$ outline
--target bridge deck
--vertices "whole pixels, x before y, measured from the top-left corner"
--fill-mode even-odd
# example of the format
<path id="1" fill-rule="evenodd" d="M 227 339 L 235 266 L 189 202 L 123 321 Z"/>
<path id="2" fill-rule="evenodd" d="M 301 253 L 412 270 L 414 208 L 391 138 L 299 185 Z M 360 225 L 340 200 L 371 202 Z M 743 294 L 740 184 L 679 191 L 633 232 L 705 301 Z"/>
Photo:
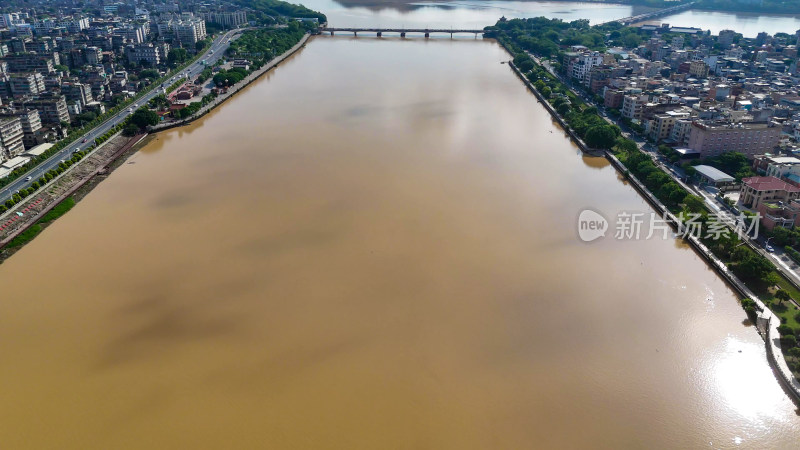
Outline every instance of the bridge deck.
<path id="1" fill-rule="evenodd" d="M 427 29 L 383 28 L 338 28 L 328 27 L 326 28 L 320 28 L 319 31 L 324 32 L 377 32 L 414 33 L 484 33 L 484 29 Z"/>

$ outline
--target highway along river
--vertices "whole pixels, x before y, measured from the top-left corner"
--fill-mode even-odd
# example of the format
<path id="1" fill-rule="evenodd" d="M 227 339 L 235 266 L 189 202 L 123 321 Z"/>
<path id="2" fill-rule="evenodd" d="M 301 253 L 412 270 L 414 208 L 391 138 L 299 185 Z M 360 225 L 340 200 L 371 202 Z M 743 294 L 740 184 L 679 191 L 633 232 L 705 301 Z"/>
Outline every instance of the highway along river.
<path id="1" fill-rule="evenodd" d="M 508 68 L 504 51 L 491 40 L 322 37 L 195 125 L 161 134 L 66 215 L 0 267 L 0 358 L 0 442 L 7 449 L 248 448 L 650 448 L 788 448 L 796 446 L 800 419 L 766 363 L 763 343 L 737 303 L 735 294 L 689 249 L 670 238 L 619 242 L 610 235 L 587 245 L 577 238 L 575 219 L 582 208 L 591 207 L 612 217 L 619 211 L 650 211 L 603 159 L 584 158 Z"/>

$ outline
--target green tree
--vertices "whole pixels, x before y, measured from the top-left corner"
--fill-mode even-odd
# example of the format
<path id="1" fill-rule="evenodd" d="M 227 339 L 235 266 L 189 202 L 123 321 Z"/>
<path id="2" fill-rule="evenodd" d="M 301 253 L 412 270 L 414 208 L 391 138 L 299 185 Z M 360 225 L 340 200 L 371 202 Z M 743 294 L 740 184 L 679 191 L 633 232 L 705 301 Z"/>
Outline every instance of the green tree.
<path id="1" fill-rule="evenodd" d="M 615 144 L 617 136 L 611 125 L 605 124 L 607 125 L 597 125 L 590 128 L 586 131 L 586 135 L 584 136 L 584 140 L 589 147 L 601 149 L 609 149 Z"/>
<path id="2" fill-rule="evenodd" d="M 146 70 L 142 70 L 139 74 L 140 78 L 145 78 L 154 79 L 159 78 L 160 74 L 159 73 L 156 69 L 144 69 Z"/>
<path id="3" fill-rule="evenodd" d="M 687 210 L 694 213 L 699 213 L 705 210 L 705 206 L 703 200 L 698 196 L 690 194 L 684 198 L 683 202 L 686 206 Z"/>
<path id="4" fill-rule="evenodd" d="M 741 260 L 735 267 L 734 272 L 742 278 L 752 280 L 760 280 L 765 278 L 772 270 L 772 265 L 767 259 L 762 256 L 755 253 L 748 248 L 739 247 L 734 253 L 735 254 L 741 249 L 746 250 L 746 253 L 742 253 Z"/>
<path id="5" fill-rule="evenodd" d="M 181 63 L 187 60 L 188 56 L 186 49 L 182 48 L 172 48 L 168 53 L 167 58 L 168 62 L 172 65 L 177 65 L 175 64 Z"/>
<path id="6" fill-rule="evenodd" d="M 166 96 L 164 94 L 160 94 L 150 100 L 149 104 L 150 108 L 159 109 L 167 108 L 170 103 Z"/>
<path id="7" fill-rule="evenodd" d="M 521 72 L 526 73 L 533 69 L 534 65 L 533 61 L 529 59 L 522 62 L 518 65 L 518 68 Z"/>
<path id="8" fill-rule="evenodd" d="M 541 95 L 546 98 L 549 98 L 551 94 L 551 89 L 547 86 L 546 86 L 541 90 L 540 91 Z"/>
<path id="9" fill-rule="evenodd" d="M 632 153 L 638 151 L 638 147 L 635 142 L 629 139 L 622 137 L 618 137 L 615 143 L 615 147 L 617 151 L 628 153 Z"/>
<path id="10" fill-rule="evenodd" d="M 132 136 L 136 135 L 139 131 L 140 130 L 138 126 L 132 123 L 128 123 L 123 127 L 122 134 L 125 136 Z"/>
<path id="11" fill-rule="evenodd" d="M 154 112 L 146 108 L 140 108 L 131 115 L 129 119 L 129 123 L 133 124 L 139 128 L 139 129 L 143 129 L 148 126 L 152 126 L 157 124 L 159 120 L 159 116 Z"/>
<path id="12" fill-rule="evenodd" d="M 775 294 L 775 298 L 782 304 L 787 301 L 790 301 L 792 298 L 788 292 L 782 289 L 778 290 Z"/>

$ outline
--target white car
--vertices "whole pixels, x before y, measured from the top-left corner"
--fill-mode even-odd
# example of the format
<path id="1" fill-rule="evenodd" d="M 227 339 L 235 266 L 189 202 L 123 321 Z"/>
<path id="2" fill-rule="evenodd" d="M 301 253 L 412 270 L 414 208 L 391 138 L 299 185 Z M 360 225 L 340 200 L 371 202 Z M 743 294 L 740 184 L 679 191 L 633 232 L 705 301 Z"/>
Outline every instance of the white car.
<path id="1" fill-rule="evenodd" d="M 774 252 L 774 248 L 770 245 L 767 245 L 766 248 L 767 251 L 771 253 Z"/>
<path id="2" fill-rule="evenodd" d="M 32 176 L 27 176 L 25 179 L 25 181 L 30 181 L 32 180 Z"/>

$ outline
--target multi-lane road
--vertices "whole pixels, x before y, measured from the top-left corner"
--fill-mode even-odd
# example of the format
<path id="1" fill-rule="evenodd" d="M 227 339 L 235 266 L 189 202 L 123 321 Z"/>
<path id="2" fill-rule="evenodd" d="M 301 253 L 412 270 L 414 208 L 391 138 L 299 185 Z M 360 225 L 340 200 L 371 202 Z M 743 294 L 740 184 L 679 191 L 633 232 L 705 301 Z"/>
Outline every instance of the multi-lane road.
<path id="1" fill-rule="evenodd" d="M 107 132 L 130 115 L 139 107 L 146 105 L 150 100 L 161 93 L 160 86 L 156 85 L 149 88 L 149 92 L 121 111 L 87 133 L 81 138 L 40 164 L 35 168 L 0 190 L 0 203 L 4 202 L 20 190 L 27 187 L 48 171 L 57 167 L 62 160 L 68 159 L 73 152 L 84 149 L 93 144 L 94 140 Z M 206 67 L 203 63 L 204 59 L 210 65 L 222 57 L 231 40 L 236 38 L 240 30 L 232 30 L 214 40 L 210 48 L 191 65 L 163 84 L 169 86 L 180 78 L 193 77 L 197 75 Z"/>

